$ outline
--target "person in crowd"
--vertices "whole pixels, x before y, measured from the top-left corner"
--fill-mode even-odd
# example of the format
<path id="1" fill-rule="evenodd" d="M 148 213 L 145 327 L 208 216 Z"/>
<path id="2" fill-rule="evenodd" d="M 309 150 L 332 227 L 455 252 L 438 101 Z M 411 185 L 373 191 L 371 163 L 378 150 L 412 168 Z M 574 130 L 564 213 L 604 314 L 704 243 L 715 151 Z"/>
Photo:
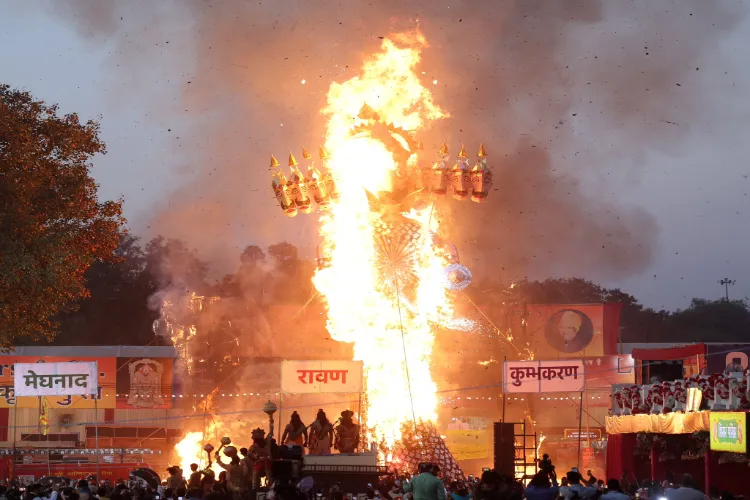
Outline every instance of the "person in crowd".
<path id="1" fill-rule="evenodd" d="M 212 470 L 208 469 L 203 472 L 203 476 L 201 480 L 201 484 L 200 486 L 203 491 L 204 497 L 211 493 L 216 482 L 215 474 Z"/>
<path id="2" fill-rule="evenodd" d="M 202 497 L 202 490 L 199 488 L 191 488 L 187 490 L 185 499 L 186 498 L 189 500 L 200 500 Z"/>
<path id="3" fill-rule="evenodd" d="M 500 498 L 500 475 L 494 471 L 484 471 L 479 481 L 474 483 L 474 490 L 472 494 L 473 498 L 477 500 L 496 500 Z"/>
<path id="4" fill-rule="evenodd" d="M 227 472 L 226 482 L 228 489 L 234 500 L 241 500 L 243 494 L 246 487 L 247 482 L 245 474 L 245 470 L 240 462 L 239 458 L 236 454 L 232 455 L 229 463 L 222 462 L 220 455 L 217 453 L 215 457 L 215 462 Z"/>
<path id="5" fill-rule="evenodd" d="M 268 485 L 272 484 L 271 470 L 272 436 L 266 437 L 264 428 L 256 428 L 251 434 L 253 443 L 248 450 L 248 460 L 252 467 L 252 489 L 257 490 L 260 486 L 262 477 L 266 476 Z"/>
<path id="6" fill-rule="evenodd" d="M 294 411 L 291 416 L 290 423 L 286 426 L 281 439 L 281 443 L 288 446 L 295 445 L 303 447 L 307 446 L 308 437 L 307 428 L 296 411 Z"/>
<path id="7" fill-rule="evenodd" d="M 316 419 L 309 427 L 310 431 L 308 446 L 311 455 L 330 455 L 333 436 L 333 426 L 329 421 L 324 411 L 320 409 L 317 414 Z"/>
<path id="8" fill-rule="evenodd" d="M 99 487 L 97 490 L 97 498 L 100 500 L 109 500 L 108 496 L 108 492 L 106 488 L 104 487 Z"/>
<path id="9" fill-rule="evenodd" d="M 188 489 L 193 488 L 200 488 L 201 484 L 202 473 L 198 470 L 199 468 L 198 464 L 193 463 L 190 465 L 191 473 L 188 482 Z"/>
<path id="10" fill-rule="evenodd" d="M 420 474 L 411 480 L 404 483 L 403 486 L 404 491 L 413 493 L 414 500 L 446 500 L 446 492 L 442 482 L 436 475 L 436 466 L 431 463 L 421 463 L 419 470 Z"/>
<path id="11" fill-rule="evenodd" d="M 85 486 L 79 486 L 78 492 L 80 500 L 91 500 L 92 496 L 91 491 L 88 486 L 88 484 L 83 485 Z"/>
<path id="12" fill-rule="evenodd" d="M 619 481 L 615 479 L 610 479 L 607 483 L 607 493 L 600 497 L 601 500 L 630 500 L 630 496 L 624 493 L 622 489 Z"/>
<path id="13" fill-rule="evenodd" d="M 169 475 L 167 479 L 167 488 L 171 488 L 173 491 L 177 489 L 182 486 L 185 481 L 182 475 L 180 468 L 176 466 L 172 466 L 167 469 Z"/>
<path id="14" fill-rule="evenodd" d="M 526 497 L 527 500 L 554 500 L 559 494 L 559 486 L 557 482 L 556 476 L 553 475 L 552 479 L 544 472 L 540 471 L 530 481 L 525 491 Z"/>
<path id="15" fill-rule="evenodd" d="M 340 453 L 355 453 L 359 444 L 360 436 L 360 429 L 358 424 L 353 421 L 354 412 L 350 410 L 346 410 L 341 413 L 341 419 L 339 425 L 334 429 L 335 439 L 334 448 L 340 451 Z"/>
<path id="16" fill-rule="evenodd" d="M 627 470 L 624 470 L 619 482 L 623 492 L 628 493 L 630 493 L 629 492 L 631 488 L 631 483 L 629 479 L 629 474 Z"/>
<path id="17" fill-rule="evenodd" d="M 449 496 L 451 500 L 471 500 L 472 496 L 465 484 L 461 482 L 453 481 L 450 486 L 450 492 Z"/>
<path id="18" fill-rule="evenodd" d="M 548 454 L 545 453 L 539 461 L 539 471 L 544 473 L 550 478 L 556 467 L 554 466 Z"/>
<path id="19" fill-rule="evenodd" d="M 666 493 L 667 500 L 708 500 L 705 494 L 698 490 L 697 485 L 693 477 L 689 474 L 685 474 L 682 479 L 678 488 L 669 489 Z"/>
<path id="20" fill-rule="evenodd" d="M 582 478 L 580 473 L 574 469 L 567 473 L 566 475 L 568 482 L 568 486 L 564 486 L 560 488 L 560 493 L 566 500 L 581 499 L 591 499 L 597 492 L 596 488 L 592 486 L 584 486 L 582 483 Z"/>
<path id="21" fill-rule="evenodd" d="M 229 494 L 228 492 L 227 479 L 227 471 L 225 470 L 220 472 L 217 480 L 214 484 L 213 491 L 214 492 L 221 494 L 225 496 Z"/>
<path id="22" fill-rule="evenodd" d="M 587 479 L 582 479 L 582 483 L 586 486 L 596 486 L 597 480 L 597 478 L 592 474 L 591 470 L 587 470 Z"/>

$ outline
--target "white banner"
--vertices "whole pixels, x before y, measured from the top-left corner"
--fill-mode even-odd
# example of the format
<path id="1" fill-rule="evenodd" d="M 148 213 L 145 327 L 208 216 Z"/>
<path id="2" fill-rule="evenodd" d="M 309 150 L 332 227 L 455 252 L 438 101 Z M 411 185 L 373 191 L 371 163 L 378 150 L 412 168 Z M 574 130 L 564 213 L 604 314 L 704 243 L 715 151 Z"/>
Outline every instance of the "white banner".
<path id="1" fill-rule="evenodd" d="M 567 360 L 541 361 L 508 361 L 504 363 L 503 372 L 503 392 L 508 393 L 540 393 L 563 392 L 583 392 L 585 388 L 584 360 Z"/>
<path id="2" fill-rule="evenodd" d="M 89 362 L 32 363 L 16 363 L 14 367 L 14 386 L 15 396 L 52 396 L 85 395 L 97 394 L 98 386 L 98 366 L 97 361 Z"/>
<path id="3" fill-rule="evenodd" d="M 298 361 L 284 360 L 281 366 L 281 388 L 283 393 L 359 393 L 363 391 L 363 366 L 361 361 L 343 361 L 335 360 L 319 361 Z"/>

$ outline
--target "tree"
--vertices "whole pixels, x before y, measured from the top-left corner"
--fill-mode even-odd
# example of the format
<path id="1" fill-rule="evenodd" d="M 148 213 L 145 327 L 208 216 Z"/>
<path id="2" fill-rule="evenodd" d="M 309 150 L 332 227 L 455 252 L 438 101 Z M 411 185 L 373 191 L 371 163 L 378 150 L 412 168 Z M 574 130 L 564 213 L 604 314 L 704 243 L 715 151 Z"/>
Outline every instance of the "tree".
<path id="1" fill-rule="evenodd" d="M 276 270 L 282 273 L 290 276 L 296 274 L 299 262 L 298 251 L 297 247 L 287 242 L 281 242 L 268 247 L 268 254 L 272 259 Z"/>
<path id="2" fill-rule="evenodd" d="M 204 293 L 207 288 L 208 265 L 200 259 L 194 250 L 189 249 L 183 241 L 176 239 L 166 239 L 162 236 L 158 236 L 150 241 L 146 246 L 146 267 L 149 272 L 156 280 L 157 287 L 161 289 L 171 286 L 200 294 Z"/>
<path id="3" fill-rule="evenodd" d="M 674 337 L 692 341 L 708 341 L 721 342 L 746 341 L 750 331 L 750 311 L 747 303 L 743 300 L 732 300 L 728 301 L 724 299 L 710 300 L 694 298 L 689 308 L 673 313 L 669 319 L 669 332 L 674 333 Z"/>
<path id="4" fill-rule="evenodd" d="M 265 262 L 266 256 L 265 252 L 261 248 L 256 245 L 251 245 L 246 247 L 240 256 L 240 261 L 242 266 L 248 266 L 253 268 L 257 267 L 261 265 Z"/>
<path id="5" fill-rule="evenodd" d="M 106 151 L 105 145 L 99 138 L 100 124 L 90 120 L 83 125 L 76 114 L 58 115 L 58 107 L 35 100 L 29 93 L 11 89 L 8 85 L 0 85 L 0 347 L 10 346 L 15 338 L 25 336 L 34 339 L 53 337 L 57 327 L 56 316 L 74 310 L 78 300 L 89 295 L 84 275 L 94 262 L 114 259 L 124 219 L 121 214 L 122 201 L 99 202 L 97 195 L 97 185 L 90 174 L 92 156 Z"/>
<path id="6" fill-rule="evenodd" d="M 92 295 L 80 301 L 80 310 L 60 317 L 60 332 L 54 340 L 55 345 L 145 345 L 154 342 L 153 321 L 158 318 L 158 311 L 148 308 L 148 299 L 156 290 L 155 281 L 146 268 L 146 257 L 136 238 L 130 235 L 123 235 L 119 247 L 116 252 L 119 260 L 95 262 L 86 274 L 86 280 Z"/>

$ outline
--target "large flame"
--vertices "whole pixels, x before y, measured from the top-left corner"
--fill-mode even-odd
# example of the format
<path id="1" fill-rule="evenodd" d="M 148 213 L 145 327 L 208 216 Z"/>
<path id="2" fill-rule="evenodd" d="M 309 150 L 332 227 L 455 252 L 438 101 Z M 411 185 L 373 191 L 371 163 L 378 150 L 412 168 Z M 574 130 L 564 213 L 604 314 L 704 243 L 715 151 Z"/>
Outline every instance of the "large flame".
<path id="1" fill-rule="evenodd" d="M 187 432 L 185 436 L 180 442 L 175 445 L 174 449 L 179 461 L 179 465 L 182 469 L 185 476 L 190 475 L 190 468 L 191 464 L 198 464 L 200 470 L 204 470 L 208 464 L 208 455 L 203 449 L 204 444 L 210 441 L 211 437 L 215 432 L 215 426 L 209 423 L 209 427 L 205 433 L 200 431 L 194 432 Z M 217 477 L 223 469 L 217 463 L 212 460 L 211 469 Z"/>
<path id="2" fill-rule="evenodd" d="M 340 197 L 321 218 L 320 234 L 330 252 L 330 265 L 318 271 L 313 282 L 328 304 L 327 326 L 333 339 L 354 344 L 354 358 L 364 362 L 367 388 L 367 424 L 374 432 L 373 438 L 390 447 L 399 439 L 401 423 L 413 420 L 435 421 L 437 414 L 436 386 L 429 371 L 434 339 L 433 325 L 450 316 L 452 312 L 442 283 L 445 260 L 441 250 L 433 244 L 433 236 L 439 228 L 432 206 L 402 214 L 406 219 L 418 225 L 424 243 L 405 271 L 416 279 L 410 299 L 404 294 L 396 272 L 392 285 L 396 293 L 382 292 L 383 266 L 379 264 L 374 225 L 380 215 L 371 212 L 365 190 L 374 193 L 391 191 L 396 162 L 384 143 L 371 135 L 351 137 L 350 131 L 363 104 L 367 103 L 384 121 L 414 132 L 433 120 L 444 117 L 445 113 L 433 103 L 431 94 L 421 83 L 415 70 L 426 42 L 420 32 L 389 37 L 383 41 L 381 50 L 363 65 L 361 75 L 344 82 L 331 84 L 324 114 L 330 117 L 326 137 L 326 148 L 330 155 L 328 166 L 335 179 Z"/>

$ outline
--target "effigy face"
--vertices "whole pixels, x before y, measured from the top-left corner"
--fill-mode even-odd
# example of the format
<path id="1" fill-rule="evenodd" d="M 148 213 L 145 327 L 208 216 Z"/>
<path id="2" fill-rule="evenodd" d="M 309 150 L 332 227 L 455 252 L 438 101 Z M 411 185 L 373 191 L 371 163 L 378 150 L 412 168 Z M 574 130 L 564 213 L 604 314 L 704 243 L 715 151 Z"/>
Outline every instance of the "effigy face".
<path id="1" fill-rule="evenodd" d="M 376 266 L 379 278 L 379 290 L 390 295 L 394 295 L 399 292 L 403 293 L 411 291 L 418 283 L 419 278 L 417 273 L 419 249 L 424 242 L 420 225 L 416 222 L 401 216 L 385 218 L 381 216 L 374 221 L 374 234 L 376 254 Z"/>

